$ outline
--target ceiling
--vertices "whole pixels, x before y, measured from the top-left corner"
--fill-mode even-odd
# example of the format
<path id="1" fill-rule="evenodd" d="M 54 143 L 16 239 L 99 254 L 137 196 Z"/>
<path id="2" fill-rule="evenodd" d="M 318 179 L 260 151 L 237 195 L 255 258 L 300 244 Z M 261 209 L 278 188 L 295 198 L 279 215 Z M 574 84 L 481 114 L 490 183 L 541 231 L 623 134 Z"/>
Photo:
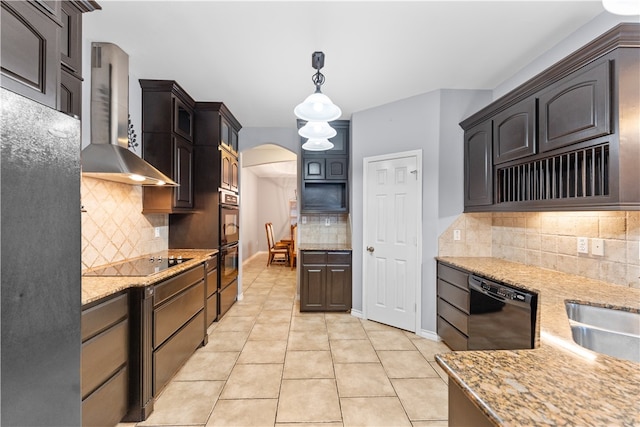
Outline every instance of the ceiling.
<path id="1" fill-rule="evenodd" d="M 579 1 L 408 1 L 256 1 L 121 1 L 99 0 L 102 10 L 84 15 L 84 36 L 87 40 L 116 43 L 130 55 L 130 73 L 136 78 L 176 80 L 196 101 L 223 101 L 245 127 L 295 127 L 294 106 L 313 92 L 311 54 L 317 50 L 325 52 L 325 67 L 321 70 L 327 79 L 321 90 L 343 109 L 343 118 L 349 118 L 352 113 L 441 88 L 458 89 L 492 89 L 604 10 L 599 0 Z"/>

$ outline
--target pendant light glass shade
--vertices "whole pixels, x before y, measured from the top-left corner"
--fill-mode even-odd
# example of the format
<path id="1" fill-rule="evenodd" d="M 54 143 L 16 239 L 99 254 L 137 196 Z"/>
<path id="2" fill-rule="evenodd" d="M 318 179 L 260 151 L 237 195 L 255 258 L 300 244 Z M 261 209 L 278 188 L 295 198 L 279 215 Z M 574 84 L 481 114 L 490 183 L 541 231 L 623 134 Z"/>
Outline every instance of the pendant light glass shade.
<path id="1" fill-rule="evenodd" d="M 335 137 L 337 135 L 337 131 L 333 128 L 326 122 L 313 122 L 311 121 L 306 123 L 303 127 L 298 130 L 299 135 L 305 138 L 314 139 L 327 139 Z"/>
<path id="2" fill-rule="evenodd" d="M 302 145 L 302 149 L 309 151 L 324 151 L 332 149 L 335 145 L 326 139 L 310 139 Z"/>
<path id="3" fill-rule="evenodd" d="M 636 0 L 602 0 L 603 7 L 609 12 L 613 14 L 622 15 L 640 15 L 640 1 Z"/>
<path id="4" fill-rule="evenodd" d="M 307 121 L 326 122 L 338 119 L 342 114 L 341 110 L 339 107 L 332 103 L 328 96 L 324 95 L 319 90 L 307 97 L 303 103 L 297 105 L 294 110 L 295 115 L 299 118 Z"/>

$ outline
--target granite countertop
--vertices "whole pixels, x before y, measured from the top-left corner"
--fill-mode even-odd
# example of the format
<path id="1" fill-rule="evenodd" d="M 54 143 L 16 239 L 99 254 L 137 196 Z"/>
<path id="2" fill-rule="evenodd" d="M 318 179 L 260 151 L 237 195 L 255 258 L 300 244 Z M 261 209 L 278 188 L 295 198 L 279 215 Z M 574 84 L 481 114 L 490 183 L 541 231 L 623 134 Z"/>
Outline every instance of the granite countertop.
<path id="1" fill-rule="evenodd" d="M 331 251 L 351 251 L 352 249 L 351 245 L 346 243 L 298 243 L 298 250 L 303 251 L 314 251 L 318 250 Z"/>
<path id="2" fill-rule="evenodd" d="M 196 249 L 172 249 L 161 253 L 145 255 L 144 257 L 159 256 L 166 258 L 170 256 L 188 258 L 193 258 L 178 265 L 162 271 L 158 273 L 146 276 L 82 276 L 82 298 L 81 303 L 84 305 L 129 288 L 134 287 L 142 287 L 154 284 L 176 275 L 206 261 L 214 255 L 218 253 L 217 249 L 200 250 Z M 105 267 L 107 265 L 102 265 L 86 271 L 94 270 Z M 117 264 L 127 260 L 122 260 L 116 263 Z"/>
<path id="3" fill-rule="evenodd" d="M 462 351 L 436 355 L 437 362 L 460 387 L 470 400 L 496 425 L 515 426 L 571 425 L 580 426 L 624 426 L 640 425 L 640 364 L 593 352 L 573 343 L 564 301 L 573 301 L 636 312 L 640 312 L 640 290 L 498 259 L 489 258 L 439 257 L 437 259 L 480 275 L 524 289 L 538 292 L 539 298 L 540 346 L 531 350 Z"/>

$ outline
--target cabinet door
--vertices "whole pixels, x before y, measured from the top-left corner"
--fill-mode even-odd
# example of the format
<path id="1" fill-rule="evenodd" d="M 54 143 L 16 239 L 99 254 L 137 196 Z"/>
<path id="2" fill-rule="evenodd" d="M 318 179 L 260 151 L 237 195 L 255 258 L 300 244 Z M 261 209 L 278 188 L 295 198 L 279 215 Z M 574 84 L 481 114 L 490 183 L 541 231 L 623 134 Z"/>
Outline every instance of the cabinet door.
<path id="1" fill-rule="evenodd" d="M 582 72 L 562 79 L 541 94 L 539 99 L 540 111 L 539 129 L 540 139 L 540 150 L 543 152 L 604 135 L 610 134 L 610 64 L 608 60 L 587 68 Z"/>
<path id="2" fill-rule="evenodd" d="M 348 176 L 347 167 L 348 167 L 348 163 L 346 158 L 327 158 L 325 161 L 326 169 L 325 171 L 326 179 L 331 179 L 346 180 Z"/>
<path id="3" fill-rule="evenodd" d="M 35 7 L 36 3 L 26 2 L 11 2 L 1 1 L 1 33 L 0 40 L 1 86 L 57 110 L 57 91 L 60 84 L 59 27 L 55 21 Z"/>
<path id="4" fill-rule="evenodd" d="M 491 205 L 493 201 L 493 186 L 491 121 L 487 121 L 476 126 L 465 132 L 464 140 L 465 190 L 465 207 L 470 206 L 474 206 Z"/>
<path id="5" fill-rule="evenodd" d="M 302 311 L 323 311 L 326 307 L 326 292 L 325 288 L 326 284 L 326 275 L 327 267 L 324 265 L 308 265 L 302 264 L 302 276 L 300 296 L 301 300 L 300 305 Z"/>
<path id="6" fill-rule="evenodd" d="M 325 179 L 325 158 L 317 158 L 305 158 L 303 163 L 304 167 L 303 180 L 320 180 Z"/>
<path id="7" fill-rule="evenodd" d="M 192 183 L 193 177 L 193 147 L 189 142 L 178 137 L 174 137 L 174 179 L 181 185 L 178 187 L 174 187 L 174 206 L 180 208 L 189 208 L 193 207 L 193 187 Z"/>
<path id="8" fill-rule="evenodd" d="M 193 111 L 188 107 L 179 99 L 177 97 L 173 97 L 173 112 L 174 120 L 173 131 L 184 138 L 189 141 L 193 141 Z"/>
<path id="9" fill-rule="evenodd" d="M 510 107 L 495 116 L 493 120 L 493 149 L 494 163 L 496 164 L 525 157 L 529 155 L 535 154 L 535 98 L 529 98 Z"/>
<path id="10" fill-rule="evenodd" d="M 78 78 L 63 69 L 61 72 L 61 80 L 59 96 L 59 104 L 58 109 L 65 113 L 79 117 L 81 117 L 82 87 L 82 81 Z"/>
<path id="11" fill-rule="evenodd" d="M 239 184 L 239 177 L 238 162 L 237 158 L 234 157 L 236 156 L 232 156 L 230 162 L 230 190 L 236 192 L 238 192 Z"/>
<path id="12" fill-rule="evenodd" d="M 231 154 L 225 150 L 221 148 L 221 168 L 220 187 L 224 189 L 231 190 L 232 165 L 233 160 Z"/>
<path id="13" fill-rule="evenodd" d="M 238 151 L 238 133 L 235 129 L 231 128 L 230 132 L 231 146 L 231 150 L 235 153 L 239 152 Z"/>
<path id="14" fill-rule="evenodd" d="M 230 131 L 231 128 L 228 122 L 222 117 L 220 119 L 220 143 L 225 145 L 229 149 L 231 148 Z"/>
<path id="15" fill-rule="evenodd" d="M 81 58 L 82 34 L 82 13 L 68 1 L 63 1 L 61 7 L 61 19 L 63 26 L 61 30 L 60 47 L 60 57 L 62 64 L 72 72 L 79 76 L 82 70 Z"/>
<path id="16" fill-rule="evenodd" d="M 351 277 L 351 265 L 327 265 L 327 272 L 326 297 L 326 309 L 330 311 L 347 311 L 351 309 L 352 292 Z"/>

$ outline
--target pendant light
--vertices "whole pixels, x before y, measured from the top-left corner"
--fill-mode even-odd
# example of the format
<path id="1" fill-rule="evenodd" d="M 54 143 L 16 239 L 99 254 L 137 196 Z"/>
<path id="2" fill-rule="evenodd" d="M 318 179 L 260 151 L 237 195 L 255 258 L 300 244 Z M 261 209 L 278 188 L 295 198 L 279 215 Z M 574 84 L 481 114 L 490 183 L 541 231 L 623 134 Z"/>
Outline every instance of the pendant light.
<path id="1" fill-rule="evenodd" d="M 640 1 L 636 0 L 602 0 L 603 7 L 609 12 L 613 14 L 622 15 L 640 15 Z"/>
<path id="2" fill-rule="evenodd" d="M 317 71 L 312 77 L 312 81 L 316 87 L 316 91 L 307 97 L 303 103 L 297 105 L 294 110 L 295 115 L 299 118 L 303 120 L 318 122 L 327 122 L 338 119 L 342 113 L 339 107 L 332 103 L 328 96 L 324 95 L 321 91 L 321 87 L 325 80 L 324 74 L 320 73 L 320 69 L 324 66 L 324 52 L 314 52 L 312 55 L 312 67 Z"/>
<path id="3" fill-rule="evenodd" d="M 324 151 L 332 149 L 335 145 L 327 139 L 310 139 L 302 145 L 302 149 L 309 151 Z"/>
<path id="4" fill-rule="evenodd" d="M 333 128 L 326 122 L 320 122 L 310 121 L 305 124 L 298 132 L 301 137 L 312 139 L 325 139 L 332 138 L 337 135 L 337 131 Z"/>

